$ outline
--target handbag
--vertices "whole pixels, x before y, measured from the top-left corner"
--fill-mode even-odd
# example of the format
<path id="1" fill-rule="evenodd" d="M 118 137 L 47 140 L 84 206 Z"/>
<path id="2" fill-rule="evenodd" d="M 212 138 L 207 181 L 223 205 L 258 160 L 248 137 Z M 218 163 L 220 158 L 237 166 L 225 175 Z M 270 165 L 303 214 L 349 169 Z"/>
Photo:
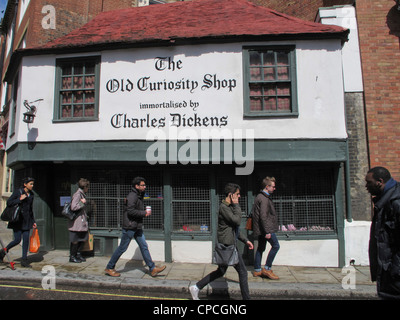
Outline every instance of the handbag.
<path id="1" fill-rule="evenodd" d="M 7 206 L 3 211 L 1 215 L 1 220 L 9 222 L 16 222 L 19 220 L 20 206 L 21 205 L 17 204 L 12 206 Z"/>
<path id="2" fill-rule="evenodd" d="M 80 251 L 84 252 L 87 251 L 93 251 L 93 242 L 94 238 L 93 234 L 91 234 L 88 230 L 88 240 L 84 242 L 83 243 L 82 247 Z"/>
<path id="3" fill-rule="evenodd" d="M 247 217 L 245 229 L 249 231 L 252 231 L 253 230 L 252 219 L 254 207 L 254 203 L 250 212 Z"/>
<path id="4" fill-rule="evenodd" d="M 235 241 L 236 242 L 232 245 L 227 245 L 220 243 L 216 243 L 216 245 L 213 254 L 213 264 L 219 265 L 222 266 L 233 266 L 239 263 L 239 254 L 236 246 L 237 242 L 237 238 L 236 234 L 234 230 L 232 230 Z"/>
<path id="5" fill-rule="evenodd" d="M 32 234 L 30 238 L 29 251 L 32 253 L 36 253 L 39 251 L 40 245 L 40 240 L 38 230 L 37 228 L 34 228 Z"/>
<path id="6" fill-rule="evenodd" d="M 69 202 L 65 202 L 64 206 L 61 213 L 62 215 L 72 221 L 73 220 L 76 218 L 76 212 L 75 212 L 71 210 L 71 203 Z"/>
<path id="7" fill-rule="evenodd" d="M 217 243 L 214 250 L 213 255 L 213 264 L 215 264 L 223 266 L 231 266 L 235 265 L 239 263 L 239 254 L 236 247 L 236 243 L 233 245 L 226 245 L 221 243 Z"/>
<path id="8" fill-rule="evenodd" d="M 247 218 L 245 229 L 251 231 L 253 230 L 252 223 L 252 217 L 248 217 L 250 218 Z"/>

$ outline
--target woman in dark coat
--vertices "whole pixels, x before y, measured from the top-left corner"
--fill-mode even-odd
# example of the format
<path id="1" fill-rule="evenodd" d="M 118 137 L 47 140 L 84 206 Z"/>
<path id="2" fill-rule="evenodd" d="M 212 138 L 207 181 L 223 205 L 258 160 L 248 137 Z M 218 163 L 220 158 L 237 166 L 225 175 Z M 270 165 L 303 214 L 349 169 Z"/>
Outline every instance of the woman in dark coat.
<path id="1" fill-rule="evenodd" d="M 30 230 L 37 227 L 33 212 L 33 207 L 34 193 L 33 195 L 34 178 L 28 177 L 23 179 L 23 185 L 20 189 L 15 190 L 7 202 L 7 206 L 12 206 L 18 204 L 20 205 L 19 219 L 17 221 L 8 223 L 8 228 L 13 230 L 14 236 L 14 240 L 9 243 L 6 247 L 1 249 L 0 254 L 0 258 L 2 261 L 7 251 L 16 246 L 23 240 L 22 251 L 22 260 L 21 265 L 24 267 L 31 267 L 27 260 L 27 256 L 29 245 Z"/>

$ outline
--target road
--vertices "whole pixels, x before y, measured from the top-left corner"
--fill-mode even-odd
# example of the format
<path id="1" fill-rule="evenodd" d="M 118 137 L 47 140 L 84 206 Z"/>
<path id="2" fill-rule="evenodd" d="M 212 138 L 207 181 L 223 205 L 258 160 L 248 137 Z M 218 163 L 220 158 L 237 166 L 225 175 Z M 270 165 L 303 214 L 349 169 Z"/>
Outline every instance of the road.
<path id="1" fill-rule="evenodd" d="M 57 285 L 56 289 L 43 289 L 41 284 L 36 283 L 7 281 L 0 284 L 0 300 L 186 300 L 190 297 L 186 295 L 176 296 L 177 297 L 167 296 L 163 293 L 134 292 L 120 289 L 96 288 L 92 288 L 88 287 L 84 288 L 80 287 L 62 286 Z"/>

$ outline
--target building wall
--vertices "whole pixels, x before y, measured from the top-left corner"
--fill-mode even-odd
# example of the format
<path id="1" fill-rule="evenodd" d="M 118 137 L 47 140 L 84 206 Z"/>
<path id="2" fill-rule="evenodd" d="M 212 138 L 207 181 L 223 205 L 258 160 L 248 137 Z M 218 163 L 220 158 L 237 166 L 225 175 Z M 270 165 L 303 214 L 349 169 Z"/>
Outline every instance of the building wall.
<path id="1" fill-rule="evenodd" d="M 385 1 L 359 0 L 357 4 L 357 15 L 363 73 L 363 79 L 365 94 L 366 113 L 368 133 L 368 145 L 370 156 L 370 166 L 384 166 L 388 168 L 395 179 L 400 180 L 400 164 L 398 160 L 400 155 L 400 128 L 398 124 L 400 119 L 400 109 L 399 105 L 400 97 L 400 44 L 399 40 L 400 34 L 400 11 L 396 10 L 395 1 Z"/>
<path id="2" fill-rule="evenodd" d="M 234 130 L 254 129 L 254 139 L 346 139 L 343 87 L 341 68 L 341 46 L 339 40 L 326 40 L 322 41 L 299 41 L 288 43 L 296 45 L 297 96 L 299 108 L 299 117 L 264 119 L 243 119 L 243 89 L 242 44 L 207 45 L 178 47 L 173 49 L 138 49 L 101 52 L 99 120 L 90 122 L 73 122 L 53 123 L 54 106 L 55 62 L 56 56 L 24 57 L 21 75 L 16 126 L 16 134 L 8 140 L 7 149 L 20 142 L 71 141 L 81 140 L 92 141 L 123 140 L 127 139 L 144 140 L 149 139 L 149 129 L 148 125 L 137 128 L 117 128 L 111 124 L 114 114 L 126 114 L 128 118 L 144 118 L 148 115 L 156 120 L 166 116 L 166 123 L 163 128 L 153 128 L 167 139 L 172 134 L 171 129 L 177 128 L 177 134 L 192 134 L 199 138 L 203 138 L 200 126 L 174 126 L 170 123 L 171 113 L 177 113 L 186 117 L 197 115 L 199 117 L 213 116 L 227 118 L 227 125 L 206 128 L 221 130 L 228 129 L 233 137 Z M 150 76 L 150 81 L 176 81 L 181 79 L 197 81 L 198 87 L 194 90 L 183 90 L 179 92 L 174 90 L 140 91 L 135 85 L 144 76 Z M 38 99 L 44 100 L 37 104 L 38 109 L 35 121 L 32 125 L 26 125 L 22 120 L 24 109 L 21 103 L 25 100 L 32 101 Z M 158 56 L 170 57 L 176 61 L 181 60 L 184 66 L 181 70 L 166 70 L 160 73 L 153 67 Z M 206 74 L 222 79 L 234 80 L 235 88 L 218 88 L 214 86 L 203 90 L 204 78 Z M 186 102 L 185 108 L 171 110 L 163 108 L 151 109 L 140 109 L 140 104 L 170 102 Z M 130 79 L 134 87 L 131 91 L 110 92 L 106 86 L 114 79 L 120 81 Z M 273 45 L 279 43 L 257 43 L 257 45 Z M 198 103 L 197 109 L 191 108 L 191 103 Z M 85 128 L 85 134 L 82 138 L 81 128 Z M 329 67 L 325 65 L 325 61 L 330 61 Z M 269 130 L 264 130 L 267 123 Z"/>

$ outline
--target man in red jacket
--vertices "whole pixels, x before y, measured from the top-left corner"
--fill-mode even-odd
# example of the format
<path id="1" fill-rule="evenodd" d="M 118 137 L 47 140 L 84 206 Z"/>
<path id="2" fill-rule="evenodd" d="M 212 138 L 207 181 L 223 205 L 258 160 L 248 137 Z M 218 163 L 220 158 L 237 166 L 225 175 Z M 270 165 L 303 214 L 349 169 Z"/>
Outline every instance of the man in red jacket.
<path id="1" fill-rule="evenodd" d="M 273 280 L 278 280 L 279 278 L 271 269 L 273 261 L 280 247 L 276 234 L 278 230 L 278 218 L 272 201 L 269 196 L 275 191 L 275 177 L 266 177 L 262 183 L 263 190 L 259 193 L 255 199 L 253 209 L 253 231 L 254 238 L 258 240 L 258 244 L 255 256 L 254 265 L 254 276 L 258 276 L 267 277 Z M 271 249 L 269 252 L 264 268 L 261 268 L 261 261 L 264 250 L 265 251 L 267 242 L 271 243 Z"/>

